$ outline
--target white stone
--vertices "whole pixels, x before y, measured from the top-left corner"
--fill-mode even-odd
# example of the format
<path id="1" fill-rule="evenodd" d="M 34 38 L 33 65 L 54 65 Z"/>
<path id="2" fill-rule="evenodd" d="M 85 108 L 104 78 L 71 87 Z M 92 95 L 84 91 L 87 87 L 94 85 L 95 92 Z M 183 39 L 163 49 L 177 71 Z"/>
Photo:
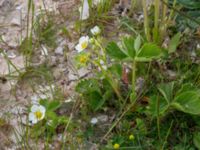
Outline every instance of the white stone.
<path id="1" fill-rule="evenodd" d="M 78 73 L 80 77 L 83 77 L 89 73 L 89 70 L 85 68 L 82 68 L 78 70 Z"/>
<path id="2" fill-rule="evenodd" d="M 7 54 L 8 58 L 13 59 L 17 56 L 16 55 L 14 52 L 8 52 Z"/>
<path id="3" fill-rule="evenodd" d="M 16 71 L 14 67 L 13 67 L 9 64 L 8 63 L 5 58 L 0 57 L 0 76 L 7 75 L 7 74 L 12 73 Z M 18 70 L 20 70 L 24 68 L 25 67 L 24 62 L 23 56 L 19 56 L 15 57 L 16 58 L 10 60 L 15 66 Z M 9 65 L 10 67 L 10 73 L 9 71 Z"/>
<path id="4" fill-rule="evenodd" d="M 34 104 L 38 104 L 38 101 L 39 99 L 37 95 L 33 95 L 32 97 L 31 95 L 31 103 Z"/>
<path id="5" fill-rule="evenodd" d="M 55 54 L 59 55 L 63 55 L 64 51 L 64 48 L 60 46 L 55 49 Z"/>
<path id="6" fill-rule="evenodd" d="M 48 56 L 48 52 L 47 48 L 43 45 L 40 46 L 42 47 L 41 54 L 43 56 Z"/>
<path id="7" fill-rule="evenodd" d="M 16 17 L 18 16 L 14 17 L 11 21 L 11 25 L 21 26 L 19 25 L 21 25 L 21 21 L 20 17 Z"/>
<path id="8" fill-rule="evenodd" d="M 100 121 L 98 122 L 104 123 L 108 121 L 108 116 L 106 115 L 101 115 L 96 118 Z"/>
<path id="9" fill-rule="evenodd" d="M 78 76 L 72 73 L 69 73 L 68 76 L 69 81 L 73 81 L 78 79 Z"/>

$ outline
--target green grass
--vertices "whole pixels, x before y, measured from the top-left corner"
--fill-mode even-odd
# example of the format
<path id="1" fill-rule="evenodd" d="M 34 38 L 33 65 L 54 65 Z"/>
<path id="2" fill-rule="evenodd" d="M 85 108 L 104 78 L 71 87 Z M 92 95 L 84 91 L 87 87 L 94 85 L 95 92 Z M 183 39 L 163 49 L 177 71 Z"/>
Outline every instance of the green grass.
<path id="1" fill-rule="evenodd" d="M 14 72 L 9 72 L 9 74 L 0 78 L 2 85 L 9 80 L 16 80 L 17 84 L 12 88 L 15 95 L 19 89 L 28 86 L 34 94 L 50 94 L 53 96 L 44 99 L 40 98 L 38 105 L 45 107 L 45 114 L 43 120 L 38 120 L 34 125 L 30 125 L 28 119 L 26 124 L 22 124 L 22 116 L 19 116 L 19 128 L 10 127 L 9 122 L 10 117 L 4 118 L 0 118 L 0 128 L 3 132 L 8 127 L 12 128 L 18 145 L 20 149 L 29 150 L 41 148 L 41 142 L 44 146 L 44 149 L 51 149 L 51 145 L 57 145 L 57 149 L 90 149 L 87 147 L 93 143 L 97 144 L 98 149 L 106 150 L 113 149 L 120 149 L 163 150 L 167 149 L 182 150 L 194 150 L 200 148 L 200 124 L 199 120 L 200 108 L 200 67 L 198 63 L 199 57 L 199 51 L 194 43 L 198 43 L 198 35 L 195 27 L 188 29 L 185 23 L 180 27 L 180 14 L 182 18 L 181 21 L 194 21 L 198 25 L 198 18 L 194 18 L 188 17 L 187 11 L 200 11 L 196 4 L 181 0 L 155 0 L 148 10 L 145 1 L 133 0 L 130 12 L 125 16 L 117 16 L 112 14 L 115 6 L 115 1 L 102 0 L 99 5 L 93 6 L 91 0 L 89 0 L 90 17 L 85 21 L 69 19 L 75 24 L 71 29 L 62 22 L 64 18 L 47 10 L 42 11 L 36 18 L 31 15 L 35 13 L 35 6 L 33 1 L 29 0 L 27 16 L 32 16 L 27 20 L 27 34 L 18 49 L 25 59 L 25 68 L 18 69 L 7 56 L 3 49 L 1 51 L 3 58 L 7 61 L 9 68 L 14 68 Z M 67 52 L 67 59 L 62 60 L 73 62 L 74 69 L 77 73 L 79 69 L 86 68 L 90 68 L 91 76 L 85 77 L 80 77 L 76 82 L 76 86 L 72 88 L 74 92 L 64 90 L 63 86 L 68 86 L 70 83 L 55 79 L 53 75 L 53 67 L 49 65 L 48 59 L 53 53 L 57 45 L 57 39 L 62 38 L 67 41 L 75 44 L 82 42 L 78 40 L 81 35 L 88 35 L 90 40 L 84 50 L 78 54 L 73 52 L 73 57 L 70 55 L 74 48 Z M 35 66 L 33 62 L 34 57 L 39 57 L 39 49 L 43 46 L 47 47 L 49 51 L 49 55 L 45 57 L 45 61 L 39 65 Z M 111 39 L 107 35 L 106 27 L 110 26 L 117 20 L 113 29 L 117 36 Z M 95 125 L 90 122 L 92 118 L 101 116 L 102 115 L 109 117 L 106 121 L 99 120 Z M 133 16 L 140 11 L 144 12 L 144 19 L 140 23 Z M 27 99 L 27 109 L 24 115 L 28 116 L 32 112 L 31 108 L 33 104 L 29 103 L 30 96 Z M 101 33 L 94 35 L 89 30 L 96 25 L 101 28 Z M 50 89 L 41 93 L 40 87 L 50 86 Z M 197 54 L 191 58 L 191 51 Z M 138 81 L 139 78 L 144 80 L 144 84 Z M 172 78 L 170 72 L 176 72 Z M 80 61 L 84 56 L 84 64 Z M 64 95 L 65 92 L 69 93 L 69 95 Z M 60 58 L 65 56 L 55 56 Z M 143 7 L 141 11 L 139 7 Z"/>

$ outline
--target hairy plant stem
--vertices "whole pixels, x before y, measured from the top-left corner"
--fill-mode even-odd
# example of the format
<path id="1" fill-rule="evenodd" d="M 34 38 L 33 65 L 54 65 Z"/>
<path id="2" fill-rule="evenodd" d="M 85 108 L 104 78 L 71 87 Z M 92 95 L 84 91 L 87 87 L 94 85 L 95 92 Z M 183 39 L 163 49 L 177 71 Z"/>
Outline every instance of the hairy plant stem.
<path id="1" fill-rule="evenodd" d="M 30 15 L 30 12 L 32 1 L 33 0 L 29 0 L 28 3 L 28 8 L 27 21 L 27 27 L 26 31 L 27 29 L 26 34 L 27 39 L 29 35 L 29 21 L 30 17 L 29 19 Z"/>
<path id="2" fill-rule="evenodd" d="M 161 41 L 162 43 L 161 39 L 162 40 L 163 40 L 163 37 L 165 37 L 167 28 L 168 27 L 167 16 L 167 6 L 162 3 L 162 9 L 163 9 L 162 13 L 162 17 L 160 29 L 160 36 L 161 38 L 160 43 Z M 169 1 L 167 0 L 163 0 L 167 3 Z"/>
<path id="3" fill-rule="evenodd" d="M 32 53 L 32 36 L 34 21 L 34 17 L 35 7 L 34 2 L 33 0 L 29 0 L 28 2 L 28 6 L 27 19 L 27 26 L 26 37 L 28 41 L 28 45 L 29 43 L 31 46 L 31 53 L 29 52 L 26 54 L 25 59 L 25 67 L 26 67 L 30 66 L 30 62 L 29 62 L 31 58 Z M 30 17 L 31 14 L 31 19 Z"/>
<path id="4" fill-rule="evenodd" d="M 111 73 L 107 71 L 104 70 L 100 64 L 99 65 L 99 66 L 103 72 L 108 81 L 112 87 L 117 96 L 120 101 L 120 107 L 122 104 L 123 99 L 121 95 L 118 87 L 118 83 L 114 80 Z"/>
<path id="5" fill-rule="evenodd" d="M 160 4 L 160 0 L 154 0 L 154 26 L 153 37 L 153 41 L 157 43 L 159 39 L 158 37 L 159 29 L 158 22 L 159 24 L 159 16 L 160 12 L 159 8 Z"/>
<path id="6" fill-rule="evenodd" d="M 128 104 L 127 108 L 123 110 L 125 111 L 122 112 L 121 110 L 118 114 L 120 115 L 117 115 L 117 119 L 115 121 L 106 133 L 101 140 L 101 142 L 107 138 L 107 137 L 114 128 L 120 121 L 125 115 L 128 111 L 130 111 L 131 108 L 135 106 L 133 105 L 135 105 L 137 100 L 138 100 L 139 97 L 137 97 L 136 96 L 135 101 L 131 102 L 131 104 Z"/>
<path id="7" fill-rule="evenodd" d="M 116 119 L 116 120 L 112 125 L 107 132 L 103 137 L 101 141 L 105 140 L 106 138 L 114 128 L 124 116 L 130 109 L 131 108 L 134 106 L 135 102 L 130 105 L 129 106 L 121 115 L 121 117 L 120 115 L 118 119 Z"/>
<path id="8" fill-rule="evenodd" d="M 132 100 L 131 103 L 124 111 L 121 115 L 119 115 L 119 116 L 109 129 L 105 135 L 103 137 L 101 141 L 105 140 L 106 138 L 114 128 L 120 121 L 124 116 L 135 104 L 138 98 L 137 96 L 136 98 L 135 86 L 136 81 L 135 83 L 136 75 L 136 62 L 134 59 L 132 66 L 133 67 L 132 70 L 132 92 L 135 93 L 134 95 L 135 95 L 133 102 Z M 120 110 L 120 113 L 119 114 L 122 112 Z"/>
<path id="9" fill-rule="evenodd" d="M 149 42 L 151 41 L 150 31 L 149 24 L 149 20 L 147 10 L 146 4 L 146 0 L 142 0 L 143 9 L 144 17 L 144 28 L 146 37 Z"/>
<path id="10" fill-rule="evenodd" d="M 70 123 L 71 123 L 72 117 L 73 117 L 73 113 L 71 113 L 68 121 L 65 127 L 64 131 L 62 135 L 62 142 L 63 144 L 61 150 L 64 150 L 65 148 L 66 139 L 67 135 L 66 133 Z M 74 107 L 74 106 L 73 105 L 73 107 Z"/>
<path id="11" fill-rule="evenodd" d="M 161 149 L 162 150 L 164 150 L 165 145 L 167 142 L 168 137 L 169 137 L 172 126 L 173 126 L 174 120 L 172 120 L 169 128 L 166 136 L 162 146 Z"/>
<path id="12" fill-rule="evenodd" d="M 160 101 L 158 97 L 157 100 L 157 125 L 158 137 L 161 142 L 160 128 L 160 118 L 159 113 L 160 109 L 159 111 Z"/>
<path id="13" fill-rule="evenodd" d="M 132 67 L 132 94 L 134 97 L 131 96 L 131 101 L 134 101 L 136 96 L 135 85 L 136 87 L 135 83 L 136 85 L 136 62 L 137 61 L 133 60 Z"/>
<path id="14" fill-rule="evenodd" d="M 113 79 L 112 74 L 113 73 L 111 73 L 107 70 L 104 69 L 101 65 L 102 64 L 92 61 L 90 61 L 91 63 L 98 66 L 101 70 L 109 83 L 112 87 L 115 93 L 120 101 L 120 107 L 122 104 L 123 98 L 120 93 L 118 85 L 118 83 Z"/>
<path id="15" fill-rule="evenodd" d="M 118 84 L 114 79 L 111 72 L 107 71 L 102 67 L 100 63 L 97 64 L 103 72 L 110 84 L 115 92 L 117 96 L 120 101 L 120 105 L 122 105 L 123 98 L 122 97 L 119 90 Z M 101 42 L 97 39 L 95 39 L 96 46 L 97 46 L 102 50 L 103 54 L 103 60 L 106 66 L 108 67 L 107 63 L 106 62 L 106 52 L 105 48 L 101 45 Z M 98 56 L 100 60 L 100 56 L 98 52 L 95 53 L 98 55 Z"/>
<path id="16" fill-rule="evenodd" d="M 171 9 L 170 14 L 167 21 L 168 25 L 171 21 L 171 19 L 174 14 L 174 9 Z M 176 4 L 176 0 L 174 0 L 173 3 L 173 8 L 175 8 Z M 163 2 L 162 0 L 163 4 L 168 4 L 164 1 Z M 166 6 L 167 6 L 168 5 L 166 5 Z"/>
<path id="17" fill-rule="evenodd" d="M 163 7 L 162 18 L 162 23 L 166 23 L 165 22 L 167 15 L 167 6 L 162 3 Z M 167 1 L 169 0 L 164 0 L 165 3 L 169 2 Z"/>

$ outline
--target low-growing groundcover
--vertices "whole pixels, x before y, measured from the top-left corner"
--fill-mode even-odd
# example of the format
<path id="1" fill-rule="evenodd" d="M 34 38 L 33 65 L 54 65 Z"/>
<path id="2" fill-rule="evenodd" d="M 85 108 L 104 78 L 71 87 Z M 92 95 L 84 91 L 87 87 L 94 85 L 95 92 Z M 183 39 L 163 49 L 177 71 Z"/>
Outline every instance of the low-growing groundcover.
<path id="1" fill-rule="evenodd" d="M 31 24 L 30 32 L 28 28 L 27 36 L 21 43 L 19 49 L 26 57 L 26 65 L 25 72 L 15 69 L 19 74 L 19 81 L 31 78 L 32 83 L 37 81 L 51 85 L 57 80 L 51 76 L 51 65 L 48 65 L 48 52 L 45 48 L 42 52 L 46 59 L 41 66 L 32 66 L 32 60 L 35 54 L 34 50 L 45 45 L 55 50 L 56 44 L 53 39 L 60 35 L 74 43 L 72 51 L 68 57 L 63 54 L 63 60 L 68 61 L 69 57 L 74 68 L 77 72 L 81 69 L 86 69 L 90 72 L 84 76 L 79 76 L 73 88 L 73 96 L 64 94 L 61 87 L 65 85 L 64 80 L 60 86 L 56 84 L 49 89 L 51 92 L 50 96 L 46 93 L 35 98 L 34 102 L 30 103 L 26 112 L 27 119 L 23 126 L 22 134 L 15 133 L 17 139 L 21 149 L 39 149 L 37 145 L 33 147 L 33 143 L 39 144 L 43 143 L 45 149 L 72 149 L 91 150 L 95 149 L 106 150 L 112 149 L 137 150 L 193 150 L 200 149 L 200 28 L 199 18 L 194 16 L 200 11 L 200 3 L 196 0 L 153 0 L 150 2 L 147 0 L 132 0 L 128 1 L 124 0 L 82 0 L 78 5 L 77 11 L 81 16 L 73 22 L 73 28 L 68 29 L 61 21 L 59 25 L 54 23 L 53 19 L 50 18 L 52 14 L 46 11 L 44 15 L 38 16 L 39 18 L 27 21 L 28 26 Z M 34 12 L 34 2 L 29 0 L 28 15 Z M 1 52 L 11 66 L 14 66 L 3 50 Z M 0 118 L 0 129 L 6 124 L 6 120 Z"/>

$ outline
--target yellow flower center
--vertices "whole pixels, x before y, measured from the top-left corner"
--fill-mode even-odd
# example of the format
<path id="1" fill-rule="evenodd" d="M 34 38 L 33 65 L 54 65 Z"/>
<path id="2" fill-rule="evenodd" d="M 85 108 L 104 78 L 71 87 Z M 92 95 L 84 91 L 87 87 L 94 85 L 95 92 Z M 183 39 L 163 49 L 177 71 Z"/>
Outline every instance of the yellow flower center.
<path id="1" fill-rule="evenodd" d="M 114 150 L 115 149 L 119 149 L 120 145 L 116 143 L 113 145 Z"/>
<path id="2" fill-rule="evenodd" d="M 88 44 L 88 42 L 86 41 L 82 43 L 81 44 L 82 49 L 86 49 Z"/>
<path id="3" fill-rule="evenodd" d="M 37 111 L 33 113 L 35 114 L 35 115 L 38 120 L 42 118 L 42 112 L 38 111 Z"/>
<path id="4" fill-rule="evenodd" d="M 134 140 L 135 139 L 134 135 L 130 135 L 129 138 L 129 140 Z"/>
<path id="5" fill-rule="evenodd" d="M 87 57 L 85 56 L 81 56 L 80 59 L 81 64 L 82 63 L 86 63 L 87 59 Z"/>

